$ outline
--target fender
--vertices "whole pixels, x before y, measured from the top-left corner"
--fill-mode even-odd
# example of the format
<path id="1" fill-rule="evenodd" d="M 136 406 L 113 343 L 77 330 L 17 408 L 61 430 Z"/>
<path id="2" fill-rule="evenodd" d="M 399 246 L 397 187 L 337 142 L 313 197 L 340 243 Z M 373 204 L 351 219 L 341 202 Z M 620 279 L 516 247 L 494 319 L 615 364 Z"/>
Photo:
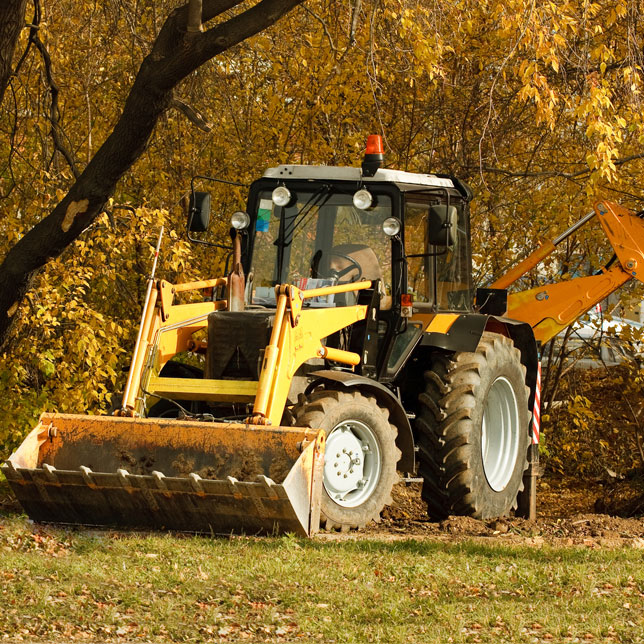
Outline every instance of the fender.
<path id="1" fill-rule="evenodd" d="M 316 379 L 307 386 L 306 392 L 307 396 L 321 382 L 331 382 L 339 384 L 347 388 L 354 388 L 371 393 L 375 396 L 379 404 L 387 408 L 390 413 L 390 420 L 398 429 L 396 444 L 401 451 L 401 458 L 397 466 L 399 471 L 413 474 L 415 470 L 415 456 L 414 441 L 411 426 L 406 413 L 399 399 L 394 395 L 392 391 L 380 383 L 365 377 L 350 372 L 333 370 L 320 370 L 308 374 Z"/>
<path id="2" fill-rule="evenodd" d="M 526 369 L 526 385 L 530 388 L 529 407 L 533 409 L 537 374 L 537 367 L 539 360 L 539 353 L 533 330 L 528 323 L 501 316 L 476 313 L 464 313 L 459 315 L 444 333 L 438 332 L 426 332 L 421 339 L 421 346 L 435 347 L 455 352 L 471 352 L 475 351 L 483 332 L 488 331 L 497 333 L 510 337 L 521 353 L 521 361 Z"/>

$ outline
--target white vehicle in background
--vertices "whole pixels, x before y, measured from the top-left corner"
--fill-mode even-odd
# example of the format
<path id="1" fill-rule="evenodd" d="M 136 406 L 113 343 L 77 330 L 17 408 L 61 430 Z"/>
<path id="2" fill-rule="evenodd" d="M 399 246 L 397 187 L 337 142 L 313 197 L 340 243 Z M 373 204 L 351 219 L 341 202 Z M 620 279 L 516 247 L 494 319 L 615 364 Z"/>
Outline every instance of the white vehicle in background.
<path id="1" fill-rule="evenodd" d="M 564 347 L 567 357 L 577 360 L 575 366 L 582 368 L 598 367 L 604 365 L 611 366 L 631 360 L 637 360 L 644 355 L 644 324 L 636 321 L 621 317 L 606 315 L 594 311 L 579 319 L 572 327 Z M 563 343 L 563 332 L 560 336 L 559 345 Z"/>

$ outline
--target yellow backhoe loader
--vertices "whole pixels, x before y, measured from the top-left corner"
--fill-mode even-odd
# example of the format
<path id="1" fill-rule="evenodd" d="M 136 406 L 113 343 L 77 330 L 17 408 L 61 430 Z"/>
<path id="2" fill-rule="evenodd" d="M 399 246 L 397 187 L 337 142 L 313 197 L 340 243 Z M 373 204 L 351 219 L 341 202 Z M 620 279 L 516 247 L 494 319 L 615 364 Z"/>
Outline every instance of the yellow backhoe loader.
<path id="1" fill-rule="evenodd" d="M 470 189 L 455 177 L 384 170 L 380 137 L 370 137 L 362 167 L 281 166 L 267 170 L 250 188 L 246 211 L 232 215 L 232 268 L 227 276 L 179 285 L 150 277 L 140 328 L 122 401 L 114 417 L 46 413 L 2 469 L 27 514 L 36 521 L 162 528 L 213 533 L 314 533 L 321 527 L 347 530 L 378 519 L 400 471 L 423 478 L 422 495 L 433 518 L 460 513 L 488 519 L 514 510 L 534 517 L 539 346 L 628 280 L 644 275 L 644 220 L 609 201 L 596 204 L 594 212 L 485 289 L 472 289 L 469 220 Z M 508 288 L 585 222 L 597 216 L 616 254 L 599 274 L 508 295 Z M 210 196 L 193 188 L 188 227 L 192 237 L 208 229 Z"/>

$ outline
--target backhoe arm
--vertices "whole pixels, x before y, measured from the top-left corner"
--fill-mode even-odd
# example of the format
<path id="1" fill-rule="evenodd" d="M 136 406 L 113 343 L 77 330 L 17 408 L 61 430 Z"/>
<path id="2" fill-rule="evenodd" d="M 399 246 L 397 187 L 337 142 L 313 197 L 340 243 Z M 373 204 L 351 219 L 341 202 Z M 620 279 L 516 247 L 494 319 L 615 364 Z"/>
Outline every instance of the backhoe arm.
<path id="1" fill-rule="evenodd" d="M 600 223 L 615 252 L 618 262 L 612 267 L 603 268 L 599 274 L 575 279 L 508 295 L 507 317 L 530 323 L 534 331 L 535 339 L 543 343 L 549 340 L 606 297 L 632 278 L 644 281 L 644 220 L 625 208 L 610 202 L 602 201 L 595 204 L 594 210 L 553 241 L 543 244 L 527 258 L 493 283 L 490 288 L 506 288 L 554 251 L 557 245 L 586 223 L 597 214 Z"/>

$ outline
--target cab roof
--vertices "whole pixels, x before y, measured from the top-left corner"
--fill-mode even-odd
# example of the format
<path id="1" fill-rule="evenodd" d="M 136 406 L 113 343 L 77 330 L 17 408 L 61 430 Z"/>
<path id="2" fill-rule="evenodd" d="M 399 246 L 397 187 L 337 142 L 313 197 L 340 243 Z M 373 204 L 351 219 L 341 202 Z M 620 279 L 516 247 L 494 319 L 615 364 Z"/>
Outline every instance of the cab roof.
<path id="1" fill-rule="evenodd" d="M 311 180 L 327 180 L 362 182 L 366 183 L 381 182 L 395 183 L 401 190 L 408 190 L 421 189 L 429 187 L 444 188 L 458 188 L 450 178 L 437 176 L 432 174 L 422 174 L 382 168 L 378 169 L 373 177 L 364 176 L 360 168 L 356 167 L 336 166 L 288 165 L 281 165 L 266 170 L 263 176 L 265 178 Z"/>

